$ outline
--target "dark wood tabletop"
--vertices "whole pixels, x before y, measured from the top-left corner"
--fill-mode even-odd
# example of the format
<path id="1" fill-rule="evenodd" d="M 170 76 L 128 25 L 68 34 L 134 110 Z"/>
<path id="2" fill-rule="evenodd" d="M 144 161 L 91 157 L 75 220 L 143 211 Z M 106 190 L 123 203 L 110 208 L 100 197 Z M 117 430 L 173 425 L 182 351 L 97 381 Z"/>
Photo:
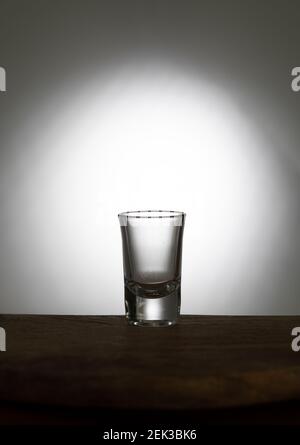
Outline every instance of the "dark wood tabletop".
<path id="1" fill-rule="evenodd" d="M 208 419 L 212 417 L 211 413 L 222 413 L 221 418 L 226 420 L 226 413 L 234 413 L 238 416 L 245 412 L 245 418 L 261 419 L 261 412 L 267 413 L 268 419 L 288 419 L 293 423 L 299 422 L 300 380 L 300 354 L 291 350 L 291 331 L 296 326 L 300 326 L 300 316 L 182 316 L 177 326 L 166 328 L 149 328 L 129 327 L 122 316 L 73 316 L 1 315 L 0 326 L 6 330 L 7 350 L 0 353 L 0 423 L 64 422 L 69 412 L 76 413 L 76 418 L 87 423 L 96 413 L 133 412 L 157 412 L 201 414 Z"/>

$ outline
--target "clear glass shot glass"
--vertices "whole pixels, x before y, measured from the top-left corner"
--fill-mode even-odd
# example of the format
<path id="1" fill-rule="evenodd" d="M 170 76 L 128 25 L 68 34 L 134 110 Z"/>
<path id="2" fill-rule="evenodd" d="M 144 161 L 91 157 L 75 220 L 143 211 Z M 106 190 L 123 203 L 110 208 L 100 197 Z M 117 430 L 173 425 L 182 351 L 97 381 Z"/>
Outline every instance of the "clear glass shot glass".
<path id="1" fill-rule="evenodd" d="M 185 217 L 185 213 L 176 211 L 148 210 L 119 213 L 118 217 L 121 228 L 122 238 L 126 317 L 130 325 L 143 326 L 170 326 L 176 323 L 180 313 L 181 293 L 181 280 L 182 246 Z"/>

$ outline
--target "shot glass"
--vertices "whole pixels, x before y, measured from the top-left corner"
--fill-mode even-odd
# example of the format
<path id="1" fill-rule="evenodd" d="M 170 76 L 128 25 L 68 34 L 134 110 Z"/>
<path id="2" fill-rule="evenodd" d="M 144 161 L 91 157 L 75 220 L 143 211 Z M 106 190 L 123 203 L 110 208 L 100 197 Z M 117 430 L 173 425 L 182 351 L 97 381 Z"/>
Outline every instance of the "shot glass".
<path id="1" fill-rule="evenodd" d="M 181 280 L 182 246 L 185 217 L 185 213 L 176 211 L 148 210 L 140 211 L 123 212 L 118 215 L 121 228 L 123 256 L 125 305 L 126 317 L 130 325 L 143 326 L 170 326 L 175 324 L 180 314 L 181 294 Z"/>

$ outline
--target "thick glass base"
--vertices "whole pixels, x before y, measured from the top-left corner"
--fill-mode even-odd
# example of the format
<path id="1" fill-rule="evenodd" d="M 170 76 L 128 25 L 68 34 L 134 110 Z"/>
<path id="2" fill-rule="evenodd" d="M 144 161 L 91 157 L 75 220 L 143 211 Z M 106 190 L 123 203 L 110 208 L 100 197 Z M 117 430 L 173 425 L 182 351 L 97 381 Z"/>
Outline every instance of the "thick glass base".
<path id="1" fill-rule="evenodd" d="M 180 311 L 180 284 L 173 292 L 167 295 L 160 297 L 151 298 L 135 294 L 128 286 L 125 286 L 125 297 L 126 319 L 130 325 L 149 327 L 165 327 L 174 325 L 179 317 Z"/>
<path id="2" fill-rule="evenodd" d="M 133 326 L 148 327 L 168 327 L 176 324 L 177 320 L 170 321 L 160 320 L 162 321 L 154 320 L 131 320 L 127 317 L 128 324 Z"/>

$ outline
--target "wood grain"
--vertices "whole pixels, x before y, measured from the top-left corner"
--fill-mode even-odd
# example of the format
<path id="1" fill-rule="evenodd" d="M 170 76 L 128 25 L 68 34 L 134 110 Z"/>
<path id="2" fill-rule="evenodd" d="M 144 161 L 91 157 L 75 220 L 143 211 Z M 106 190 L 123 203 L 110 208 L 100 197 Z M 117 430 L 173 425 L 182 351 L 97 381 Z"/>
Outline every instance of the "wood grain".
<path id="1" fill-rule="evenodd" d="M 7 352 L 0 352 L 0 397 L 2 401 L 38 405 L 96 409 L 194 410 L 236 407 L 300 399 L 300 354 L 291 350 L 291 329 L 300 325 L 300 317 L 182 316 L 178 325 L 170 328 L 147 328 L 129 327 L 122 316 L 68 316 L 2 315 L 0 319 L 0 325 L 7 330 Z"/>

